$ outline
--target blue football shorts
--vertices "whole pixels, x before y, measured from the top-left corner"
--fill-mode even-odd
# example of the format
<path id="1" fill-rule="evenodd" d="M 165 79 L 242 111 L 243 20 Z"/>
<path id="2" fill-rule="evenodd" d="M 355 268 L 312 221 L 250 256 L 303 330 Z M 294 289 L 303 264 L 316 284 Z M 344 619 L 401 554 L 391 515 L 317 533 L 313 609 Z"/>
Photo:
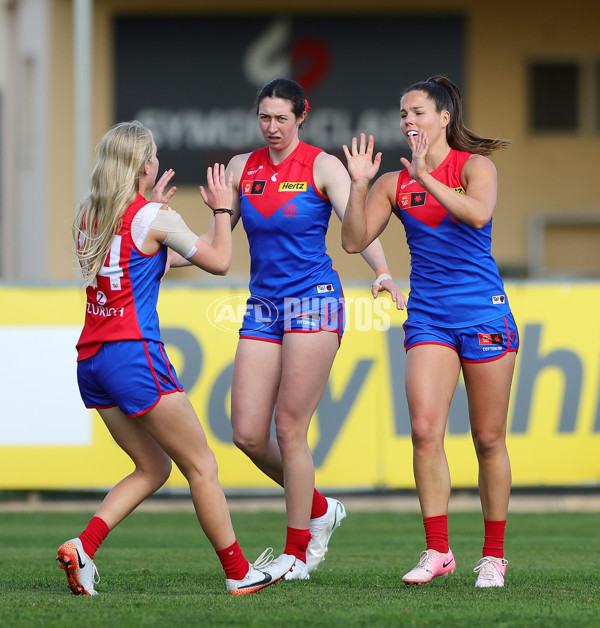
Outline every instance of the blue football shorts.
<path id="1" fill-rule="evenodd" d="M 152 409 L 163 394 L 184 391 L 171 364 L 161 342 L 140 340 L 124 340 L 104 343 L 98 353 L 84 360 L 78 362 L 77 371 L 78 382 L 81 396 L 86 407 L 91 408 L 106 408 L 118 406 L 123 413 L 131 417 L 138 416 Z"/>
<path id="2" fill-rule="evenodd" d="M 405 339 L 404 345 L 406 350 L 422 344 L 435 344 L 447 346 L 455 350 L 463 362 L 485 362 L 495 360 L 510 352 L 517 352 L 519 347 L 519 333 L 513 315 L 511 314 L 480 325 L 461 328 L 448 328 L 431 325 L 426 323 L 412 322 L 408 320 L 404 323 Z"/>
<path id="3" fill-rule="evenodd" d="M 261 340 L 269 342 L 281 343 L 285 333 L 311 333 L 325 331 L 336 333 L 340 342 L 343 335 L 345 321 L 343 293 L 335 289 L 326 296 L 312 296 L 299 299 L 295 298 L 284 298 L 276 304 L 262 297 L 250 296 L 247 302 L 246 311 L 239 334 L 241 338 Z"/>

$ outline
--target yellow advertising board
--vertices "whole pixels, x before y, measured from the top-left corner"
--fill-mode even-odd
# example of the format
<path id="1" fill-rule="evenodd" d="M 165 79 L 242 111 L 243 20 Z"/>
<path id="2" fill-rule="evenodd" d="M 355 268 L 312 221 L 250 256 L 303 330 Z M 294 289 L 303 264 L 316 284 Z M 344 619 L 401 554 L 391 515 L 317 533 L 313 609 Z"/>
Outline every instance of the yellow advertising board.
<path id="1" fill-rule="evenodd" d="M 84 292 L 74 287 L 1 287 L 0 292 L 0 345 L 2 349 L 0 392 L 3 401 L 0 419 L 0 489 L 93 489 L 110 487 L 133 469 L 128 457 L 115 445 L 96 412 L 85 410 L 78 395 L 75 376 L 75 345 L 83 320 Z M 508 283 L 507 291 L 520 331 L 520 345 L 509 412 L 508 441 L 515 486 L 578 486 L 600 484 L 600 284 Z M 409 422 L 404 389 L 403 312 L 396 311 L 387 297 L 372 301 L 367 288 L 346 289 L 347 315 L 345 335 L 322 400 L 313 419 L 309 435 L 315 461 L 317 485 L 329 489 L 414 488 Z M 165 285 L 160 293 L 159 310 L 165 345 L 204 427 L 219 464 L 220 479 L 226 490 L 273 488 L 273 484 L 232 444 L 229 414 L 231 376 L 239 324 L 244 312 L 247 292 L 234 287 L 198 288 Z M 476 487 L 477 465 L 470 434 L 465 389 L 460 383 L 449 416 L 446 445 L 454 487 Z M 187 483 L 176 469 L 166 486 L 183 487 Z"/>

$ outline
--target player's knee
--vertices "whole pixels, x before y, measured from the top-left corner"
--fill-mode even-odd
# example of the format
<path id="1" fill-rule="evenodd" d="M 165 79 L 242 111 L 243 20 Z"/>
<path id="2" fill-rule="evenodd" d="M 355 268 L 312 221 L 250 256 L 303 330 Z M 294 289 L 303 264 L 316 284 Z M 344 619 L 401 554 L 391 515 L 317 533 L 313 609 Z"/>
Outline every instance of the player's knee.
<path id="1" fill-rule="evenodd" d="M 218 481 L 218 465 L 214 455 L 211 451 L 199 459 L 194 460 L 186 464 L 179 465 L 179 469 L 190 484 L 197 482 Z"/>
<path id="2" fill-rule="evenodd" d="M 259 455 L 264 451 L 265 447 L 264 442 L 253 435 L 238 430 L 234 430 L 233 435 L 233 442 L 235 446 L 251 458 Z"/>
<path id="3" fill-rule="evenodd" d="M 296 448 L 301 444 L 305 442 L 307 437 L 306 432 L 301 422 L 291 417 L 284 417 L 280 416 L 275 419 L 276 432 L 276 436 L 279 447 L 283 454 L 289 448 Z"/>
<path id="4" fill-rule="evenodd" d="M 163 465 L 161 469 L 157 470 L 156 479 L 156 484 L 157 488 L 154 490 L 157 490 L 164 485 L 169 478 L 172 470 L 172 465 L 169 460 L 168 464 Z"/>
<path id="5" fill-rule="evenodd" d="M 498 432 L 491 430 L 480 430 L 473 432 L 473 440 L 476 452 L 479 457 L 490 457 L 495 455 L 505 449 L 505 440 L 503 431 Z"/>
<path id="6" fill-rule="evenodd" d="M 251 449 L 251 440 L 244 435 L 234 431 L 233 436 L 233 444 L 239 449 L 243 452 L 248 455 Z"/>
<path id="7" fill-rule="evenodd" d="M 152 492 L 157 490 L 164 485 L 170 476 L 172 468 L 172 461 L 166 454 L 162 457 L 153 459 L 151 464 L 144 466 L 138 466 L 136 469 L 137 472 L 143 474 Z"/>
<path id="8" fill-rule="evenodd" d="M 444 433 L 438 426 L 436 421 L 432 420 L 431 417 L 423 415 L 424 416 L 416 416 L 411 418 L 411 437 L 414 446 L 420 448 L 430 448 L 443 446 Z"/>

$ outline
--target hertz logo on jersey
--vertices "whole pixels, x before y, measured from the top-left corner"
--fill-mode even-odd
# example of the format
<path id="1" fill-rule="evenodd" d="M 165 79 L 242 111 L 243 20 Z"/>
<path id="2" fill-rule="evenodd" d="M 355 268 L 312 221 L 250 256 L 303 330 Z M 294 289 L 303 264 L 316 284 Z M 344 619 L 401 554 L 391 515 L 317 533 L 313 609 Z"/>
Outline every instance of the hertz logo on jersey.
<path id="1" fill-rule="evenodd" d="M 279 192 L 292 191 L 297 191 L 295 192 L 301 191 L 305 192 L 307 189 L 307 182 L 281 182 L 278 189 Z"/>

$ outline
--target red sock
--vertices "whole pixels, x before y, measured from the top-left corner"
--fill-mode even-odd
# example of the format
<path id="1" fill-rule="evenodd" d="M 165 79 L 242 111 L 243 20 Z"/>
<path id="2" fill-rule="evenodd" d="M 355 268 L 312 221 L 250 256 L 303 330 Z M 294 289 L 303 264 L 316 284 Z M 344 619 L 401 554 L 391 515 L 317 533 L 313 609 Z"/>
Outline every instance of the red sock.
<path id="1" fill-rule="evenodd" d="M 441 553 L 447 553 L 449 549 L 447 515 L 440 516 L 430 517 L 422 519 L 425 528 L 426 542 L 426 548 L 435 550 Z"/>
<path id="2" fill-rule="evenodd" d="M 306 563 L 306 549 L 311 538 L 310 530 L 296 529 L 288 526 L 287 529 L 286 545 L 284 551 L 285 554 L 292 555 Z"/>
<path id="3" fill-rule="evenodd" d="M 312 506 L 311 515 L 311 519 L 317 518 L 322 516 L 326 514 L 328 507 L 328 503 L 326 498 L 316 489 L 314 489 L 313 499 Z"/>
<path id="4" fill-rule="evenodd" d="M 232 545 L 222 550 L 215 550 L 228 579 L 241 580 L 248 574 L 249 564 L 236 540 Z"/>
<path id="5" fill-rule="evenodd" d="M 80 534 L 79 538 L 86 554 L 93 560 L 95 554 L 101 544 L 110 532 L 108 525 L 101 518 L 94 516 L 90 521 L 84 531 Z"/>
<path id="6" fill-rule="evenodd" d="M 504 558 L 504 539 L 506 523 L 506 520 L 500 521 L 493 521 L 484 519 L 484 542 L 482 556 L 488 556 L 500 558 Z"/>

